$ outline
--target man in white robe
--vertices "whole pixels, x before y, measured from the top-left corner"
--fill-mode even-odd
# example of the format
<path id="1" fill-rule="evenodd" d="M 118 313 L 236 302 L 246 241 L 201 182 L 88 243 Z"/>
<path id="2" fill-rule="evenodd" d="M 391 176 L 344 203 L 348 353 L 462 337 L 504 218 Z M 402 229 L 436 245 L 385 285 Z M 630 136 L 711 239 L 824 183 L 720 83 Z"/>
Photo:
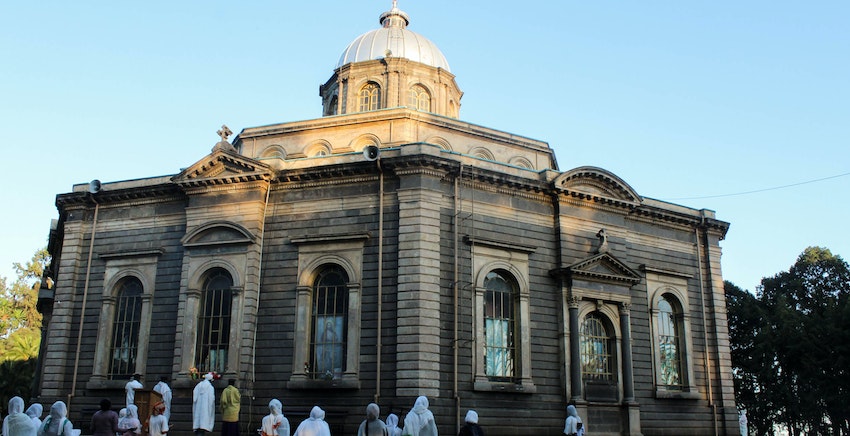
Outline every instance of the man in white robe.
<path id="1" fill-rule="evenodd" d="M 215 390 L 210 381 L 214 378 L 211 373 L 207 373 L 202 381 L 197 384 L 193 392 L 193 430 L 196 435 L 202 436 L 207 432 L 212 432 L 215 418 Z"/>
<path id="2" fill-rule="evenodd" d="M 167 382 L 169 377 L 162 376 L 159 382 L 154 386 L 153 390 L 157 392 L 161 395 L 164 407 L 164 411 L 160 414 L 165 417 L 166 423 L 170 418 L 172 395 L 172 391 Z"/>
<path id="3" fill-rule="evenodd" d="M 134 374 L 125 386 L 126 396 L 126 403 L 125 407 L 129 407 L 129 406 L 134 404 L 135 390 L 144 388 L 139 380 L 141 375 L 137 374 Z"/>

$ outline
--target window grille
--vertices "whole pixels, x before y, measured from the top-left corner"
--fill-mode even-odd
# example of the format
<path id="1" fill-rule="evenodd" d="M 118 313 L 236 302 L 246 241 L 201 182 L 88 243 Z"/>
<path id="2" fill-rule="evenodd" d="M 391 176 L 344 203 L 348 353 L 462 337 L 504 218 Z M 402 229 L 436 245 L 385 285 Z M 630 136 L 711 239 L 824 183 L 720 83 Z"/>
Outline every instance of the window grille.
<path id="1" fill-rule="evenodd" d="M 612 364 L 612 339 L 600 315 L 593 313 L 586 316 L 582 325 L 580 335 L 581 365 L 582 377 L 584 380 L 613 381 Z"/>
<path id="2" fill-rule="evenodd" d="M 210 272 L 204 282 L 202 294 L 201 311 L 198 324 L 198 340 L 196 366 L 200 373 L 212 372 L 224 373 L 226 368 L 229 346 L 233 279 L 228 273 L 221 269 L 215 269 Z"/>
<path id="3" fill-rule="evenodd" d="M 127 277 L 120 282 L 116 300 L 116 309 L 113 324 L 111 359 L 109 371 L 109 377 L 114 380 L 122 380 L 127 379 L 134 374 L 138 349 L 140 322 L 142 284 L 136 277 Z"/>
<path id="4" fill-rule="evenodd" d="M 317 277 L 313 291 L 312 324 L 311 359 L 307 372 L 312 378 L 327 379 L 339 379 L 346 369 L 345 365 L 348 301 L 347 277 L 341 267 L 331 266 L 322 270 Z"/>
<path id="5" fill-rule="evenodd" d="M 681 359 L 679 346 L 681 338 L 680 329 L 678 319 L 679 317 L 670 301 L 665 295 L 658 303 L 658 329 L 660 368 L 660 384 L 669 387 L 680 389 L 682 384 L 681 373 Z"/>
<path id="6" fill-rule="evenodd" d="M 515 374 L 515 355 L 516 351 L 514 301 L 516 297 L 516 288 L 511 277 L 500 271 L 491 271 L 485 278 L 484 284 L 485 290 L 484 300 L 485 345 L 484 349 L 485 373 L 491 381 L 511 381 Z"/>

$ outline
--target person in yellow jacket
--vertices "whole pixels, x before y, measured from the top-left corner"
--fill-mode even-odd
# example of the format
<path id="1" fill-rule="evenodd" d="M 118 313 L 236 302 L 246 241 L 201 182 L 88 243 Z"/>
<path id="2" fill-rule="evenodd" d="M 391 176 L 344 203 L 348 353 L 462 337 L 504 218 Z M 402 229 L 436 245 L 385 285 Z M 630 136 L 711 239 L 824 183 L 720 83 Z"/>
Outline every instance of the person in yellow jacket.
<path id="1" fill-rule="evenodd" d="M 220 406 L 222 413 L 222 419 L 223 425 L 222 432 L 222 436 L 239 436 L 239 414 L 241 402 L 241 395 L 239 391 L 235 386 L 236 379 L 228 379 L 228 385 L 222 392 L 220 400 Z"/>

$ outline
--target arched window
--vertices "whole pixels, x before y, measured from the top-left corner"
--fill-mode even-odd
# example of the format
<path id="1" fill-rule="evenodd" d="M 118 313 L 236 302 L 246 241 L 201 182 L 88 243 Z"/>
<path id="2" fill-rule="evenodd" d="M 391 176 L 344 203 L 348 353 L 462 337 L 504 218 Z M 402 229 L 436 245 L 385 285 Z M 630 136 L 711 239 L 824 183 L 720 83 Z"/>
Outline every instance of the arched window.
<path id="1" fill-rule="evenodd" d="M 610 382 L 614 381 L 613 366 L 613 339 L 602 317 L 597 311 L 586 316 L 582 324 L 580 334 L 581 369 L 583 381 L 601 381 Z"/>
<path id="2" fill-rule="evenodd" d="M 345 370 L 348 302 L 347 276 L 340 267 L 334 265 L 323 268 L 317 276 L 313 287 L 312 320 L 311 360 L 308 372 L 312 378 L 329 379 L 339 379 Z"/>
<path id="3" fill-rule="evenodd" d="M 127 379 L 136 371 L 136 361 L 138 349 L 141 312 L 142 300 L 141 302 L 142 284 L 136 277 L 126 277 L 120 281 L 116 295 L 116 304 L 110 353 L 111 359 L 108 373 L 110 378 L 114 380 L 122 380 Z"/>
<path id="4" fill-rule="evenodd" d="M 360 90 L 359 97 L 359 111 L 362 112 L 380 109 L 380 87 L 375 82 L 369 82 Z"/>
<path id="5" fill-rule="evenodd" d="M 431 97 L 427 90 L 422 86 L 417 84 L 410 88 L 409 93 L 409 99 L 408 106 L 412 109 L 428 112 L 431 112 Z"/>
<path id="6" fill-rule="evenodd" d="M 203 283 L 200 311 L 198 323 L 197 350 L 195 366 L 202 373 L 213 371 L 223 373 L 226 368 L 229 346 L 233 280 L 228 272 L 220 268 L 216 268 L 209 271 Z"/>
<path id="7" fill-rule="evenodd" d="M 515 374 L 515 301 L 517 293 L 517 287 L 515 281 L 506 271 L 496 270 L 488 273 L 484 282 L 485 292 L 484 296 L 485 358 L 485 374 L 492 381 L 509 381 L 513 379 Z"/>
<path id="8" fill-rule="evenodd" d="M 681 316 L 676 300 L 665 294 L 658 302 L 658 309 L 657 316 L 659 356 L 660 362 L 659 384 L 669 389 L 681 389 L 682 383 L 682 359 L 681 355 L 682 347 Z"/>

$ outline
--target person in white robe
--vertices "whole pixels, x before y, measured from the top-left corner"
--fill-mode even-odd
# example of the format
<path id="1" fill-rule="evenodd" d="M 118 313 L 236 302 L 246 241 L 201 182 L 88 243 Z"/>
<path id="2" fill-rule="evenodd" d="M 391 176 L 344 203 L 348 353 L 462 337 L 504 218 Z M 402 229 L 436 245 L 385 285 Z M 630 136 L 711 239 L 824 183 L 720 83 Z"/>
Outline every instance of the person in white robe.
<path id="1" fill-rule="evenodd" d="M 583 436 L 586 430 L 584 427 L 581 419 L 578 415 L 576 408 L 572 405 L 568 405 L 567 408 L 568 417 L 566 418 L 565 425 L 564 434 L 571 436 Z"/>
<path id="2" fill-rule="evenodd" d="M 417 436 L 438 436 L 438 432 L 432 412 L 428 409 L 429 405 L 428 399 L 424 396 L 420 396 L 416 400 L 413 407 L 410 412 L 406 415 L 402 435 Z"/>
<path id="3" fill-rule="evenodd" d="M 141 375 L 137 374 L 134 374 L 125 386 L 126 396 L 126 406 L 134 404 L 135 392 L 136 389 L 142 389 L 143 387 L 142 383 L 139 380 Z"/>
<path id="4" fill-rule="evenodd" d="M 380 413 L 380 407 L 375 403 L 370 403 L 366 409 L 366 419 L 361 424 L 358 430 L 357 436 L 387 436 L 387 432 L 385 423 L 379 419 Z"/>
<path id="5" fill-rule="evenodd" d="M 2 430 L 3 436 L 35 436 L 37 431 L 31 418 L 24 411 L 24 402 L 22 398 L 18 396 L 14 396 L 9 400 L 8 407 L 8 415 L 3 419 Z"/>
<path id="6" fill-rule="evenodd" d="M 310 413 L 310 417 L 304 420 L 298 427 L 293 435 L 294 436 L 331 436 L 328 424 L 324 421 L 325 413 L 322 409 L 317 406 L 314 406 Z"/>
<path id="7" fill-rule="evenodd" d="M 397 415 L 391 413 L 386 420 L 386 424 L 388 436 L 401 436 L 402 430 L 398 425 L 399 419 Z"/>
<path id="8" fill-rule="evenodd" d="M 65 403 L 61 401 L 56 401 L 51 407 L 49 416 L 44 421 L 42 426 L 38 431 L 37 436 L 72 436 L 73 432 L 73 425 L 67 418 L 67 407 Z"/>
<path id="9" fill-rule="evenodd" d="M 26 413 L 31 419 L 35 427 L 36 431 L 40 428 L 42 423 L 41 418 L 43 411 L 43 406 L 39 403 L 33 403 L 28 409 L 27 407 Z"/>
<path id="10" fill-rule="evenodd" d="M 276 399 L 272 399 L 269 404 L 270 415 L 265 416 L 262 420 L 262 436 L 290 436 L 291 434 L 290 425 L 288 420 L 284 415 L 282 411 L 282 405 L 280 401 Z"/>
<path id="11" fill-rule="evenodd" d="M 213 430 L 215 418 L 215 390 L 211 382 L 214 376 L 210 373 L 204 374 L 204 379 L 197 384 L 193 392 L 193 430 L 195 434 L 201 436 Z"/>
<path id="12" fill-rule="evenodd" d="M 172 397 L 172 391 L 170 387 L 167 382 L 169 377 L 163 376 L 158 383 L 154 386 L 153 390 L 161 395 L 164 409 L 162 414 L 165 418 L 167 422 L 170 418 L 171 407 Z"/>

